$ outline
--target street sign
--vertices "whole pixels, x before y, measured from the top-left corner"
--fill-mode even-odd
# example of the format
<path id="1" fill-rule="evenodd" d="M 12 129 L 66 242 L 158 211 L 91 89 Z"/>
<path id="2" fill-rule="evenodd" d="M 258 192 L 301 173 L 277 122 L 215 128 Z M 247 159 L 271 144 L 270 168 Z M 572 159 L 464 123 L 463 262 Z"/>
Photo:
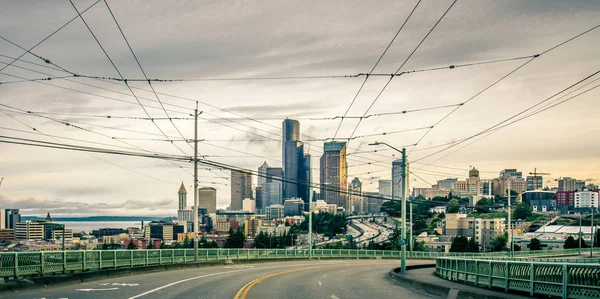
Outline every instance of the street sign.
<path id="1" fill-rule="evenodd" d="M 402 239 L 400 243 L 402 247 L 403 246 L 406 246 L 408 243 L 406 239 Z"/>

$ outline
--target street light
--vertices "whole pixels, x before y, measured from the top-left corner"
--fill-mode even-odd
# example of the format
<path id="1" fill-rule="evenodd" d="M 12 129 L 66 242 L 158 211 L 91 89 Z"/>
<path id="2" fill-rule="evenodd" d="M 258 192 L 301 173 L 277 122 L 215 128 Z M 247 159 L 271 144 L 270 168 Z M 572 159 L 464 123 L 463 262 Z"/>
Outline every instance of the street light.
<path id="1" fill-rule="evenodd" d="M 404 148 L 400 150 L 384 142 L 376 142 L 368 144 L 370 146 L 385 145 L 398 152 L 402 154 L 402 212 L 401 241 L 401 272 L 403 275 L 406 271 L 406 215 L 406 205 L 407 199 L 406 192 L 408 188 L 408 183 L 406 179 L 406 171 L 407 167 L 406 156 L 406 149 Z M 395 196 L 392 194 L 392 198 Z"/>

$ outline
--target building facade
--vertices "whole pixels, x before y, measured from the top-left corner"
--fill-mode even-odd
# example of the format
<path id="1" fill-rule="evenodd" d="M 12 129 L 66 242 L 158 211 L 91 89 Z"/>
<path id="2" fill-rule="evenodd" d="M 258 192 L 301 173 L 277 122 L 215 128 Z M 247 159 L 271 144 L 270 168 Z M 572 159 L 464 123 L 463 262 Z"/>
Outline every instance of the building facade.
<path id="1" fill-rule="evenodd" d="M 392 197 L 392 180 L 379 180 L 378 183 L 378 192 L 380 197 L 389 198 L 391 199 Z"/>
<path id="2" fill-rule="evenodd" d="M 203 208 L 206 209 L 207 213 L 216 213 L 216 200 L 217 192 L 215 188 L 209 187 L 201 187 L 198 191 L 199 204 L 199 208 Z"/>
<path id="3" fill-rule="evenodd" d="M 244 198 L 253 198 L 252 189 L 252 176 L 250 170 L 244 170 L 240 171 L 232 170 L 231 173 L 231 201 L 230 210 L 242 210 L 242 202 Z"/>
<path id="4" fill-rule="evenodd" d="M 391 181 L 392 189 L 392 195 L 394 199 L 398 199 L 402 198 L 402 183 L 403 185 L 402 176 L 402 166 L 403 164 L 402 159 L 397 159 L 392 162 L 392 177 Z M 406 168 L 406 180 L 409 181 L 409 166 L 407 163 Z M 408 195 L 408 185 L 407 187 L 407 197 Z"/>
<path id="5" fill-rule="evenodd" d="M 598 191 L 581 191 L 579 192 L 575 192 L 574 203 L 574 207 L 577 208 L 597 208 L 599 207 L 598 198 L 599 200 L 599 195 Z"/>
<path id="6" fill-rule="evenodd" d="M 324 143 L 324 153 L 320 161 L 320 175 L 321 197 L 329 204 L 334 204 L 340 207 L 347 208 L 347 174 L 346 151 L 346 142 L 339 142 L 333 141 Z"/>

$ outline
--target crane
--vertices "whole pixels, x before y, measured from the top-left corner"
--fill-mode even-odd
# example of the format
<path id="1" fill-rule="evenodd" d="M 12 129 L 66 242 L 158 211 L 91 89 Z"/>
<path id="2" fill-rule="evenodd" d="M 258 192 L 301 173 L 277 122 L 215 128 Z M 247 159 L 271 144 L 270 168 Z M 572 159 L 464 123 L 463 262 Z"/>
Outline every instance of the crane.
<path id="1" fill-rule="evenodd" d="M 529 172 L 529 175 L 533 175 L 533 189 L 536 190 L 537 190 L 537 179 L 538 175 L 551 175 L 550 173 L 538 172 L 536 167 L 535 169 L 534 167 L 534 172 Z"/>
<path id="2" fill-rule="evenodd" d="M 3 176 L 0 180 L 0 186 L 1 186 L 4 179 L 4 178 Z"/>

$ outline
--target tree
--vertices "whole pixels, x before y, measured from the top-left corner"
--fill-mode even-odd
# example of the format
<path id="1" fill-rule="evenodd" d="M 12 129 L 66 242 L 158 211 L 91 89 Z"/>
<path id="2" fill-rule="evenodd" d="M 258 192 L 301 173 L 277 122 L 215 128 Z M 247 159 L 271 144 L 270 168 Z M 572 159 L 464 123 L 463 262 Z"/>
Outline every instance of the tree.
<path id="1" fill-rule="evenodd" d="M 488 213 L 489 211 L 489 207 L 491 204 L 490 200 L 488 198 L 482 197 L 476 204 L 476 210 L 481 213 Z"/>
<path id="2" fill-rule="evenodd" d="M 469 240 L 464 236 L 458 236 L 453 238 L 451 245 L 450 252 L 466 252 Z"/>
<path id="3" fill-rule="evenodd" d="M 183 248 L 192 248 L 193 246 L 193 242 L 186 236 L 183 242 Z"/>
<path id="4" fill-rule="evenodd" d="M 128 250 L 132 250 L 137 249 L 137 247 L 134 243 L 133 240 L 130 240 L 128 245 L 127 248 Z"/>
<path id="5" fill-rule="evenodd" d="M 466 247 L 465 250 L 467 252 L 479 252 L 480 250 L 478 242 L 475 241 L 474 238 L 471 238 L 468 242 Z"/>
<path id="6" fill-rule="evenodd" d="M 501 251 L 505 249 L 508 242 L 508 234 L 506 231 L 504 234 L 496 236 L 492 241 L 491 244 L 493 248 L 492 250 L 495 251 Z"/>
<path id="7" fill-rule="evenodd" d="M 448 208 L 447 211 L 449 213 L 458 213 L 460 208 L 459 202 L 458 199 L 451 199 L 449 202 Z"/>
<path id="8" fill-rule="evenodd" d="M 519 204 L 518 204 L 516 208 L 514 209 L 513 214 L 514 219 L 521 219 L 525 220 L 526 218 L 532 214 L 531 208 L 530 207 L 527 203 L 523 202 Z"/>
<path id="9" fill-rule="evenodd" d="M 532 251 L 536 250 L 540 250 L 542 249 L 540 240 L 536 238 L 532 238 L 529 245 L 529 249 Z"/>
<path id="10" fill-rule="evenodd" d="M 225 241 L 224 246 L 224 248 L 243 248 L 245 244 L 246 239 L 244 234 L 240 227 L 235 231 L 231 228 L 230 227 L 229 234 L 229 235 Z"/>
<path id="11" fill-rule="evenodd" d="M 572 249 L 577 248 L 579 247 L 578 243 L 574 238 L 573 236 L 569 236 L 565 241 L 564 246 L 563 244 L 564 249 Z"/>
<path id="12" fill-rule="evenodd" d="M 594 245 L 592 246 L 596 247 L 600 247 L 600 229 L 596 230 L 594 237 Z"/>

